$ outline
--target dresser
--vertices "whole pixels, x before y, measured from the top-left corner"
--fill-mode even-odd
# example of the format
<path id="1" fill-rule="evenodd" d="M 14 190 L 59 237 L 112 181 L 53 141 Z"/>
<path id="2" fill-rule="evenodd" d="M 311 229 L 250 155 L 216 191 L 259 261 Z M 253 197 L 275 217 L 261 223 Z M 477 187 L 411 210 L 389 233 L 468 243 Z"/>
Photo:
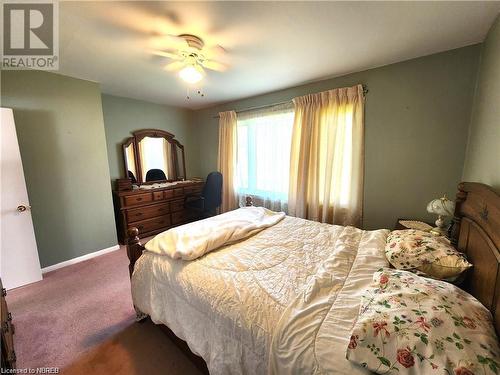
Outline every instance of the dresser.
<path id="1" fill-rule="evenodd" d="M 0 308 L 1 318 L 1 365 L 2 373 L 8 372 L 8 369 L 15 369 L 16 365 L 16 355 L 15 355 L 13 338 L 14 332 L 14 326 L 12 323 L 12 317 L 10 313 L 5 299 L 6 291 L 3 287 L 0 279 L 1 298 L 0 302 L 1 306 Z"/>
<path id="2" fill-rule="evenodd" d="M 154 189 L 140 189 L 124 191 L 113 191 L 114 199 L 115 215 L 119 242 L 125 244 L 127 240 L 127 232 L 129 228 L 134 227 L 138 228 L 140 238 L 151 236 L 166 230 L 172 227 L 186 223 L 193 220 L 189 213 L 184 207 L 184 200 L 187 195 L 198 194 L 202 191 L 204 184 L 202 181 L 186 181 L 171 186 Z"/>

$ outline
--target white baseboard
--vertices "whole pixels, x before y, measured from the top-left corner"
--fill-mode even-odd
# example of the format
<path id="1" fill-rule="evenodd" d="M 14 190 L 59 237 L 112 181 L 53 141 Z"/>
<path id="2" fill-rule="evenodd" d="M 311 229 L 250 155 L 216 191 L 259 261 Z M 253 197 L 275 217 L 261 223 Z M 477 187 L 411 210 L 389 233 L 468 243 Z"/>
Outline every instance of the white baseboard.
<path id="1" fill-rule="evenodd" d="M 100 250 L 78 257 L 49 266 L 42 269 L 42 274 L 52 271 L 74 264 L 108 253 L 117 250 L 121 248 L 118 244 L 113 246 Z"/>

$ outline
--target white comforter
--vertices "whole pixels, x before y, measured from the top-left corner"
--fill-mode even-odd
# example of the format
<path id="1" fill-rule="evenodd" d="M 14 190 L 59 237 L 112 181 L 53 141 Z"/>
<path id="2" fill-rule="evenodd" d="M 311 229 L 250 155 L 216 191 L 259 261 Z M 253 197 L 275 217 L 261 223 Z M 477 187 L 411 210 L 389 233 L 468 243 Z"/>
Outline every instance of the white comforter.
<path id="1" fill-rule="evenodd" d="M 333 226 L 285 216 L 281 222 L 243 241 L 221 248 L 193 261 L 176 260 L 145 251 L 136 264 L 132 280 L 132 293 L 135 306 L 150 316 L 154 322 L 165 324 L 179 337 L 186 341 L 193 352 L 204 358 L 212 374 L 318 373 L 331 371 L 338 374 L 364 374 L 365 370 L 355 367 L 344 358 L 350 329 L 359 309 L 359 295 L 370 282 L 372 274 L 379 268 L 387 265 L 383 250 L 388 231 L 382 230 L 369 232 L 349 227 Z"/>

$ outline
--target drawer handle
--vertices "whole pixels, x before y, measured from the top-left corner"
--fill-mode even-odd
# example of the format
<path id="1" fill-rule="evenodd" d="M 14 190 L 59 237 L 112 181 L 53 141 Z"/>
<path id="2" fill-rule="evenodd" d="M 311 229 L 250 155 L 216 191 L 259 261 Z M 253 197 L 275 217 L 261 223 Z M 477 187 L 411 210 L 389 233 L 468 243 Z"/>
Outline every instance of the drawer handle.
<path id="1" fill-rule="evenodd" d="M 12 321 L 12 314 L 9 312 L 7 316 L 7 321 Z"/>
<path id="2" fill-rule="evenodd" d="M 139 231 L 140 230 L 143 230 L 144 228 L 144 226 L 138 226 Z"/>
<path id="3" fill-rule="evenodd" d="M 144 214 L 142 213 L 136 213 L 135 216 L 141 216 Z"/>
<path id="4" fill-rule="evenodd" d="M 142 201 L 142 199 L 143 198 L 139 197 L 135 199 L 138 201 Z"/>

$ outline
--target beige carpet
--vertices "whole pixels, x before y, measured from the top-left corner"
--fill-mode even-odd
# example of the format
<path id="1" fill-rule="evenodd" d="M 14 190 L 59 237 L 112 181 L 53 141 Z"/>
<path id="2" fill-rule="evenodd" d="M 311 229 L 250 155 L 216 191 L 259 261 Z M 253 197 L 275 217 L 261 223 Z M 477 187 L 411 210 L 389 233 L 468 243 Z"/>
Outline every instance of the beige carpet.
<path id="1" fill-rule="evenodd" d="M 9 291 L 7 297 L 7 302 L 12 313 L 16 331 L 14 337 L 18 368 L 59 367 L 66 374 L 200 374 L 198 370 L 190 361 L 159 328 L 149 321 L 135 324 L 128 273 L 128 262 L 124 246 L 120 250 L 45 274 L 44 280 L 24 287 Z"/>

